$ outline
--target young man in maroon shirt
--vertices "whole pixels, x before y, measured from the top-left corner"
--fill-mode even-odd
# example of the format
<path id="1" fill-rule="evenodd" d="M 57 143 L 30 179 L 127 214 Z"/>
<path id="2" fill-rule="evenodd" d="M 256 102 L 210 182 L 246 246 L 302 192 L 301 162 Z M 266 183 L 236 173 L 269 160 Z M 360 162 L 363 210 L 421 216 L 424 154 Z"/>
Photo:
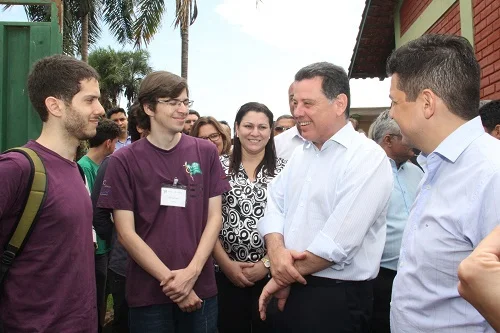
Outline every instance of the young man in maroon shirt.
<path id="1" fill-rule="evenodd" d="M 151 130 L 147 137 L 119 150 L 111 156 L 97 206 L 112 209 L 119 240 L 127 250 L 131 258 L 127 272 L 126 292 L 130 310 L 130 332 L 216 332 L 217 311 L 216 284 L 211 253 L 221 227 L 221 194 L 230 189 L 224 174 L 216 148 L 212 143 L 183 134 L 182 130 L 189 106 L 193 103 L 188 98 L 188 87 L 184 79 L 168 72 L 161 71 L 149 74 L 142 82 L 138 98 L 139 108 L 137 114 L 138 120 Z"/>
<path id="2" fill-rule="evenodd" d="M 105 114 L 99 101 L 100 93 L 97 72 L 86 63 L 64 55 L 57 55 L 42 59 L 35 64 L 28 79 L 28 93 L 32 103 L 43 123 L 40 137 L 35 141 L 30 141 L 24 146 L 35 151 L 44 163 L 47 176 L 46 198 L 35 226 L 23 250 L 15 259 L 5 278 L 0 295 L 0 309 L 1 321 L 5 332 L 77 332 L 94 333 L 97 329 L 97 322 L 93 240 L 92 235 L 92 207 L 89 195 L 74 159 L 79 142 L 94 137 L 99 118 Z M 24 206 L 31 167 L 26 157 L 15 152 L 0 155 L 0 245 L 3 249 Z"/>

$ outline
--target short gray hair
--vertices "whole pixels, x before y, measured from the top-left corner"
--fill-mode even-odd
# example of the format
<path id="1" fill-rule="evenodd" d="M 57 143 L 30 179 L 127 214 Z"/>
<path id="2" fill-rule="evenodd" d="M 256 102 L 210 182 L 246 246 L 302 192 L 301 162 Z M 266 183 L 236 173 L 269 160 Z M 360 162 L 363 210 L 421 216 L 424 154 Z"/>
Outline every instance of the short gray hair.
<path id="1" fill-rule="evenodd" d="M 391 118 L 389 114 L 389 110 L 385 110 L 378 116 L 372 125 L 372 138 L 377 144 L 381 144 L 383 139 L 387 134 L 391 134 L 398 135 L 401 133 L 400 128 L 396 122 Z"/>

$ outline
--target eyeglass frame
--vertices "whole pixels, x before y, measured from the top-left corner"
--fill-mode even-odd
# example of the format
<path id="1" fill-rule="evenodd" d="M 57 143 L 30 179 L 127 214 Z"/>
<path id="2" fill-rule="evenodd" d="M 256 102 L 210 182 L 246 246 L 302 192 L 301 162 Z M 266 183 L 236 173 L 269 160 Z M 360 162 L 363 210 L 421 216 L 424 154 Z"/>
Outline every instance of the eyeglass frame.
<path id="1" fill-rule="evenodd" d="M 273 129 L 279 132 L 283 132 L 293 127 L 279 126 L 277 126 Z"/>
<path id="2" fill-rule="evenodd" d="M 189 99 L 181 100 L 174 98 L 166 100 L 157 100 L 157 103 L 164 104 L 168 104 L 169 106 L 176 107 L 180 107 L 181 105 L 182 104 L 187 107 L 191 107 L 193 105 L 194 101 Z M 171 103 L 174 102 L 175 102 L 175 104 Z"/>
<path id="3" fill-rule="evenodd" d="M 197 137 L 204 140 L 209 140 L 213 143 L 218 140 L 222 137 L 221 133 L 213 133 L 208 136 L 204 137 Z"/>

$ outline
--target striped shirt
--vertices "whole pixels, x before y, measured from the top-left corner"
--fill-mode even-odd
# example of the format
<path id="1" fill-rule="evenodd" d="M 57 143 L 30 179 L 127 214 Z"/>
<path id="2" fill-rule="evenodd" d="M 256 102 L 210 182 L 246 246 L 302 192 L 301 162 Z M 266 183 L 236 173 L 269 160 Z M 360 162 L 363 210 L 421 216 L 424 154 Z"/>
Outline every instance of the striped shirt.
<path id="1" fill-rule="evenodd" d="M 484 318 L 466 301 L 459 294 L 457 289 L 458 279 L 457 272 L 459 263 L 468 256 L 483 238 L 491 232 L 500 222 L 499 196 L 500 182 L 500 142 L 484 132 L 480 118 L 476 117 L 455 130 L 427 157 L 420 155 L 418 161 L 425 171 L 416 200 L 412 208 L 403 236 L 398 269 L 393 286 L 391 309 L 391 332 L 402 333 L 437 332 L 442 333 L 495 332 Z"/>

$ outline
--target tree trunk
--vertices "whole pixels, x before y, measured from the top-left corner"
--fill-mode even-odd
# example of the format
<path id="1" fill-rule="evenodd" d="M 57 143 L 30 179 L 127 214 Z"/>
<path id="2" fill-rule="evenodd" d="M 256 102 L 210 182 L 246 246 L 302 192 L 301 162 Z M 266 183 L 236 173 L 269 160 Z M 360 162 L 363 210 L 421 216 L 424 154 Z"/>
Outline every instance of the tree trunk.
<path id="1" fill-rule="evenodd" d="M 187 80 L 188 76 L 188 56 L 189 34 L 189 23 L 186 23 L 181 25 L 181 76 Z"/>
<path id="2" fill-rule="evenodd" d="M 84 62 L 88 62 L 88 49 L 89 43 L 88 38 L 89 40 L 89 16 L 87 12 L 82 18 L 82 32 L 81 49 L 81 53 L 82 59 Z"/>

